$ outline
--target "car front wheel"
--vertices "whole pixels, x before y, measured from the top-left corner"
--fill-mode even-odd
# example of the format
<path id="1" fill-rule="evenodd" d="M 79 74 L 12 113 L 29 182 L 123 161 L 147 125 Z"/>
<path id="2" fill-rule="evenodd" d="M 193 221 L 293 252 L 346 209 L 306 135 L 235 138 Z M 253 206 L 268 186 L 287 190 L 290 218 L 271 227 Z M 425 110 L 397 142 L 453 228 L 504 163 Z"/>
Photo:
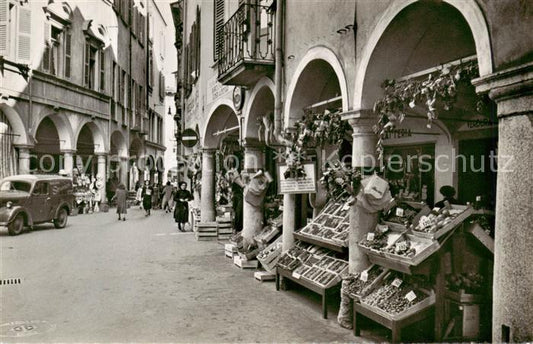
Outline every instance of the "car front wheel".
<path id="1" fill-rule="evenodd" d="M 67 211 L 65 208 L 61 208 L 58 212 L 58 214 L 56 218 L 53 221 L 55 228 L 63 228 L 65 227 L 67 223 L 68 215 Z"/>
<path id="2" fill-rule="evenodd" d="M 18 214 L 8 226 L 8 231 L 9 235 L 13 235 L 12 236 L 21 234 L 23 230 L 24 226 L 24 219 L 22 214 Z"/>

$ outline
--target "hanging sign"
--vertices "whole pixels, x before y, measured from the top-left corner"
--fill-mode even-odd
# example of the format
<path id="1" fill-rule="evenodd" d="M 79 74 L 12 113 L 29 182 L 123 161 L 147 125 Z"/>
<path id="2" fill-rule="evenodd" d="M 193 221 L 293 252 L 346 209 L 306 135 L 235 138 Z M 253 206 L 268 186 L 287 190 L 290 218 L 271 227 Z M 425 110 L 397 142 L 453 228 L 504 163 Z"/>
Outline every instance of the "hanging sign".
<path id="1" fill-rule="evenodd" d="M 312 162 L 302 164 L 304 172 L 303 176 L 295 177 L 291 177 L 286 175 L 287 169 L 288 171 L 288 166 L 284 164 L 279 165 L 279 187 L 280 193 L 285 194 L 297 194 L 316 193 L 316 187 L 315 164 Z"/>
<path id="2" fill-rule="evenodd" d="M 193 129 L 190 128 L 186 129 L 182 132 L 181 142 L 185 147 L 190 148 L 194 147 L 198 142 L 199 136 L 197 132 Z"/>

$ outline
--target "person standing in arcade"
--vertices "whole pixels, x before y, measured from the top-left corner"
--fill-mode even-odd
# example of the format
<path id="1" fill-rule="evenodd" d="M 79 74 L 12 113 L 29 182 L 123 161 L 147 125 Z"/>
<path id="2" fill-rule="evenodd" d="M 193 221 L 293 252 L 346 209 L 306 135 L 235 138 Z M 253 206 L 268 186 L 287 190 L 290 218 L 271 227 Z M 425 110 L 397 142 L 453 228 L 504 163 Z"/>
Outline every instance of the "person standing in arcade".
<path id="1" fill-rule="evenodd" d="M 179 183 L 178 189 L 174 196 L 175 205 L 174 214 L 175 221 L 177 224 L 179 231 L 184 232 L 185 230 L 185 225 L 188 221 L 188 214 L 189 216 L 188 207 L 188 201 L 192 200 L 193 198 L 192 194 L 187 190 L 187 183 L 183 181 Z"/>

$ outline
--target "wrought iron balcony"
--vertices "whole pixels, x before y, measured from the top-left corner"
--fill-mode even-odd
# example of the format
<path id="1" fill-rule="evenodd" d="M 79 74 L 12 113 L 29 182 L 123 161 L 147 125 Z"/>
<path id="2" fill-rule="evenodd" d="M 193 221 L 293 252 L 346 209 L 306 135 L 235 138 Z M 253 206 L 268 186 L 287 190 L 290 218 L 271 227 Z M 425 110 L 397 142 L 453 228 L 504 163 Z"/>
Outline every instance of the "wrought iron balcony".
<path id="1" fill-rule="evenodd" d="M 274 10 L 270 7 L 255 4 L 243 3 L 229 20 L 222 26 L 217 35 L 221 35 L 222 39 L 218 42 L 218 81 L 226 85 L 249 85 L 255 83 L 263 76 L 272 74 L 274 70 L 274 56 L 275 52 L 274 41 L 275 15 Z"/>

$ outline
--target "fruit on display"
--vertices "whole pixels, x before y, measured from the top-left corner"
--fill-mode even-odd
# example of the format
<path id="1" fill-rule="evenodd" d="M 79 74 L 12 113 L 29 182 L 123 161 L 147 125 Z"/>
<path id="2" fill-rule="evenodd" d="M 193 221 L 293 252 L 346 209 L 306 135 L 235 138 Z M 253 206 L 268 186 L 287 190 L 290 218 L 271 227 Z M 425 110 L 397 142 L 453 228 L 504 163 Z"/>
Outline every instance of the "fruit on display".
<path id="1" fill-rule="evenodd" d="M 412 241 L 407 238 L 398 241 L 391 246 L 385 249 L 385 252 L 393 254 L 402 256 L 413 257 L 415 256 L 417 252 L 412 242 Z"/>
<path id="2" fill-rule="evenodd" d="M 416 208 L 404 202 L 400 202 L 399 204 L 389 210 L 385 216 L 385 221 L 401 224 L 406 226 L 410 226 L 415 216 L 419 213 L 420 209 L 416 209 Z"/>
<path id="3" fill-rule="evenodd" d="M 407 284 L 403 284 L 403 285 L 399 287 L 396 293 L 385 302 L 381 303 L 378 307 L 386 312 L 390 314 L 397 314 L 402 312 L 413 306 L 417 303 L 425 299 L 428 295 L 418 290 Z M 413 293 L 416 297 L 410 302 L 406 297 L 408 293 Z"/>
<path id="4" fill-rule="evenodd" d="M 375 265 L 370 268 L 366 270 L 367 278 L 365 282 L 361 277 L 361 273 L 349 274 L 343 278 L 343 291 L 351 295 L 361 295 L 365 288 L 371 285 L 374 281 L 385 269 L 379 265 Z"/>
<path id="5" fill-rule="evenodd" d="M 443 208 L 438 211 L 433 211 L 429 214 L 421 217 L 416 225 L 412 225 L 411 228 L 414 231 L 422 232 L 427 233 L 435 233 L 442 228 L 451 222 L 456 217 L 463 211 L 459 209 L 452 209 Z"/>
<path id="6" fill-rule="evenodd" d="M 477 273 L 470 272 L 468 273 L 456 274 L 452 274 L 447 276 L 447 286 L 449 290 L 456 291 L 460 291 L 461 289 L 465 291 L 465 293 L 472 294 L 478 294 L 482 292 L 485 286 L 484 281 L 484 277 Z"/>
<path id="7" fill-rule="evenodd" d="M 382 250 L 387 248 L 395 242 L 401 234 L 401 233 L 390 230 L 389 225 L 382 225 L 378 224 L 374 232 L 369 235 L 358 244 L 361 246 L 375 250 Z"/>
<path id="8" fill-rule="evenodd" d="M 240 232 L 236 232 L 238 233 L 233 234 L 230 239 L 229 242 L 233 244 L 238 248 L 241 248 L 243 245 L 243 240 L 242 233 Z"/>
<path id="9" fill-rule="evenodd" d="M 260 252 L 257 256 L 258 259 L 264 259 L 272 254 L 281 248 L 281 242 L 280 242 L 270 245 Z"/>
<path id="10" fill-rule="evenodd" d="M 390 271 L 384 278 L 379 286 L 366 296 L 362 298 L 362 302 L 370 306 L 378 308 L 392 315 L 399 314 L 430 296 L 403 279 L 400 273 Z"/>

